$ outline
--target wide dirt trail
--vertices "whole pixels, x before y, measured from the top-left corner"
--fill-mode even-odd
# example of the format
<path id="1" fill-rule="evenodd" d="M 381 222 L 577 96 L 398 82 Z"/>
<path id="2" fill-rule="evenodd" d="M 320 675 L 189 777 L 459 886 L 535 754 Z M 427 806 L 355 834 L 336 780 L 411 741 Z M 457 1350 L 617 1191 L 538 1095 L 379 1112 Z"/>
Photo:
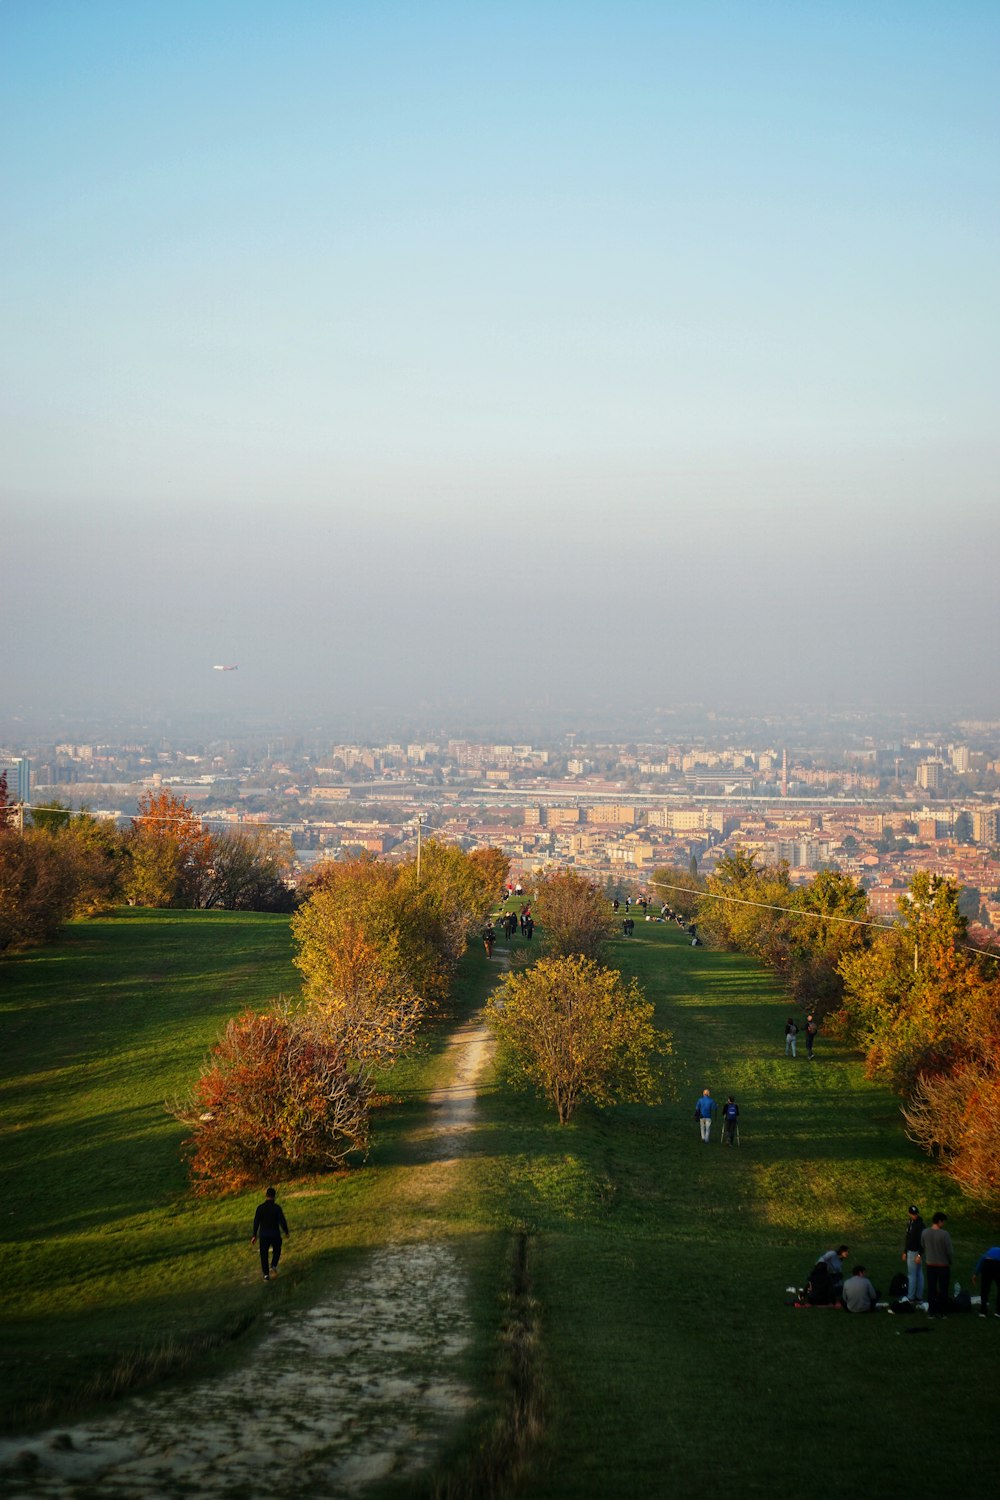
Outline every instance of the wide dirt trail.
<path id="1" fill-rule="evenodd" d="M 246 1367 L 193 1385 L 173 1387 L 125 1402 L 113 1415 L 0 1443 L 0 1479 L 8 1500 L 37 1496 L 67 1497 L 99 1493 L 124 1500 L 222 1499 L 259 1491 L 265 1474 L 267 1488 L 281 1494 L 356 1495 L 376 1480 L 410 1478 L 431 1465 L 453 1426 L 475 1400 L 458 1373 L 472 1334 L 465 1272 L 450 1245 L 429 1238 L 372 1251 L 358 1270 L 311 1309 L 282 1316 L 250 1350 Z M 489 1035 L 477 1016 L 458 1029 L 450 1041 L 451 1081 L 431 1094 L 429 1122 L 419 1137 L 426 1163 L 403 1180 L 418 1206 L 430 1209 L 444 1196 L 474 1127 L 478 1082 L 491 1052 Z"/>

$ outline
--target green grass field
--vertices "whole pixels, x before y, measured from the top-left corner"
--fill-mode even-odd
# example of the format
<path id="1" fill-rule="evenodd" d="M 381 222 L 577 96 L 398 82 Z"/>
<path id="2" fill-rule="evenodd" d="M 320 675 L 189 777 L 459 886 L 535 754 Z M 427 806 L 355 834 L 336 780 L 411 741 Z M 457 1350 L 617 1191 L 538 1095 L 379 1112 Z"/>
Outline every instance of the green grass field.
<path id="1" fill-rule="evenodd" d="M 497 1344 L 514 1245 L 524 1236 L 538 1338 L 528 1376 L 545 1421 L 521 1492 L 542 1497 L 686 1494 L 717 1484 L 773 1495 L 909 1494 L 916 1483 L 962 1492 L 998 1461 L 996 1429 L 983 1423 L 983 1394 L 996 1376 L 1000 1322 L 958 1317 L 911 1336 L 925 1320 L 796 1311 L 785 1306 L 786 1286 L 801 1282 L 817 1254 L 843 1238 L 884 1290 L 898 1264 L 907 1203 L 949 1211 L 963 1283 L 981 1250 L 998 1239 L 904 1138 L 895 1099 L 865 1080 L 858 1059 L 821 1039 L 815 1064 L 783 1057 L 784 1002 L 767 975 L 741 957 L 691 949 L 674 928 L 638 923 L 634 940 L 615 942 L 612 962 L 640 978 L 675 1040 L 674 1096 L 656 1109 L 584 1110 L 565 1128 L 537 1101 L 487 1086 L 471 1153 L 442 1202 L 416 1140 L 430 1086 L 443 1075 L 445 1023 L 394 1076 L 369 1166 L 347 1177 L 288 1185 L 282 1196 L 295 1230 L 286 1279 L 269 1291 L 272 1309 L 307 1300 L 370 1245 L 428 1234 L 450 1237 L 465 1250 L 476 1294 L 480 1341 L 470 1368 L 494 1411 L 505 1400 Z M 297 988 L 286 918 L 224 914 L 131 912 L 71 928 L 62 944 L 3 963 L 6 1355 L 3 1424 L 10 1430 L 173 1364 L 203 1343 L 252 1336 L 262 1292 L 247 1239 L 254 1195 L 217 1202 L 191 1200 L 177 1149 L 182 1133 L 161 1102 L 188 1086 L 206 1049 L 228 1015 Z M 739 1151 L 701 1145 L 691 1112 L 704 1085 L 721 1098 L 734 1091 L 743 1109 Z M 499 973 L 474 949 L 459 974 L 455 1015 L 478 1005 Z M 476 1452 L 483 1433 L 475 1424 L 459 1435 L 447 1463 L 477 1493 Z M 248 1357 L 244 1339 L 218 1357 Z"/>

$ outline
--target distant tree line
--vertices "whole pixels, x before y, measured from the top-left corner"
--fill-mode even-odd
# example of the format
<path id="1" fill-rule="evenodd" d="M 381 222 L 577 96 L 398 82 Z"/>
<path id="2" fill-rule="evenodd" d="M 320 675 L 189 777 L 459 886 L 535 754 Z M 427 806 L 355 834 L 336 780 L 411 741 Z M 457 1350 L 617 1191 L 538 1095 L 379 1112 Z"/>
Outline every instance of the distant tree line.
<path id="1" fill-rule="evenodd" d="M 124 829 L 112 821 L 53 802 L 31 808 L 23 829 L 9 798 L 5 776 L 0 776 L 0 951 L 21 949 L 51 940 L 67 919 L 97 914 L 122 904 L 156 907 L 221 908 L 234 910 L 291 911 L 297 899 L 288 881 L 292 866 L 292 847 L 287 835 L 262 827 L 242 827 L 214 834 L 208 831 L 187 802 L 165 790 L 142 796 L 135 816 Z"/>
<path id="2" fill-rule="evenodd" d="M 949 879 L 920 871 L 898 899 L 899 919 L 892 925 L 874 922 L 863 889 L 843 873 L 823 870 L 804 886 L 792 887 L 787 866 L 761 865 L 752 854 L 738 850 L 720 860 L 714 873 L 705 880 L 697 911 L 700 933 L 713 944 L 754 955 L 773 970 L 793 1000 L 864 1054 L 868 1075 L 883 1080 L 900 1095 L 908 1132 L 972 1198 L 994 1209 L 1000 1208 L 1000 964 L 992 954 L 970 942 L 958 885 Z"/>

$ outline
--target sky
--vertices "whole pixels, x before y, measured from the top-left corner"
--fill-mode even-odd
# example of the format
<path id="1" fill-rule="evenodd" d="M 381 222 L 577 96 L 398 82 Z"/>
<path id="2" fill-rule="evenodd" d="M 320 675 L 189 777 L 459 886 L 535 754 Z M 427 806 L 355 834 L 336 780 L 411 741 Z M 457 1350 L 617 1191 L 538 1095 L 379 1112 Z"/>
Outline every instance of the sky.
<path id="1" fill-rule="evenodd" d="M 377 710 L 558 707 L 689 703 L 764 710 L 798 705 L 930 707 L 999 715 L 1000 422 L 1000 9 L 993 0 L 700 3 L 462 3 L 313 0 L 0 0 L 0 495 L 0 623 L 6 648 L 0 721 L 82 711 L 259 716 L 296 724 Z"/>

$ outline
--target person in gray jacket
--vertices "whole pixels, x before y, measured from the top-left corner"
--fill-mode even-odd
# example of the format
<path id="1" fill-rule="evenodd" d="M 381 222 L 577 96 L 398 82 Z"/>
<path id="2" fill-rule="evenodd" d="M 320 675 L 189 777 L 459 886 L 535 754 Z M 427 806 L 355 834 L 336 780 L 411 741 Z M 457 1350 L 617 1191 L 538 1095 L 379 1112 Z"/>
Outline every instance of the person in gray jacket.
<path id="1" fill-rule="evenodd" d="M 878 1298 L 876 1288 L 867 1276 L 866 1268 L 862 1265 L 855 1265 L 851 1276 L 844 1282 L 841 1297 L 844 1308 L 850 1313 L 866 1313 L 875 1311 Z"/>
<path id="2" fill-rule="evenodd" d="M 944 1227 L 947 1217 L 942 1211 L 933 1216 L 931 1227 L 924 1229 L 921 1239 L 921 1253 L 926 1274 L 928 1305 L 928 1313 L 931 1318 L 945 1318 L 947 1309 L 949 1276 L 954 1257 L 951 1236 Z"/>

